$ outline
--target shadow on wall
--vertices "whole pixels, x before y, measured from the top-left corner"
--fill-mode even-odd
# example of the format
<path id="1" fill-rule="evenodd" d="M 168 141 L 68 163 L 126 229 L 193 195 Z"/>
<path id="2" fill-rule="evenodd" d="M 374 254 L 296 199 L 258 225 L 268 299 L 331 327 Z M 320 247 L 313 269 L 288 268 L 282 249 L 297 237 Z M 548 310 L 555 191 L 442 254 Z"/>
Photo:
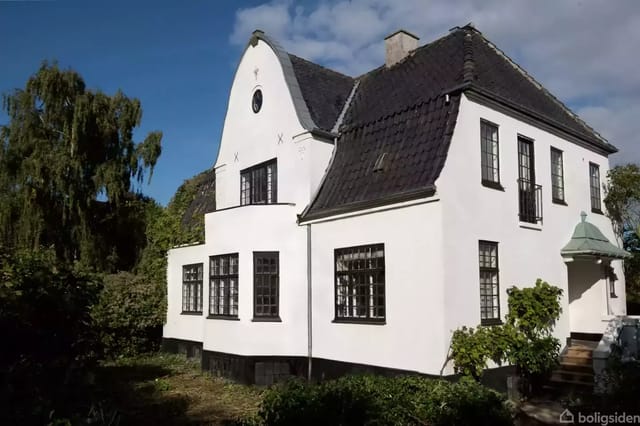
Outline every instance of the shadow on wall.
<path id="1" fill-rule="evenodd" d="M 568 296 L 570 305 L 574 301 L 581 298 L 584 293 L 586 292 L 596 284 L 603 278 L 602 265 L 596 263 L 591 261 L 576 261 L 567 264 L 568 272 Z"/>

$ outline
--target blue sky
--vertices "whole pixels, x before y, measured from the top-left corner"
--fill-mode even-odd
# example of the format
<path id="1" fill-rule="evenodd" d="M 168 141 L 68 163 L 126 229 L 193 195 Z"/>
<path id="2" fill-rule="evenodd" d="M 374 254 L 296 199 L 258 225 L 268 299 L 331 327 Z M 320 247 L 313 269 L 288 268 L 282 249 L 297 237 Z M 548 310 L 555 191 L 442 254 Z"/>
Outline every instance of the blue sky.
<path id="1" fill-rule="evenodd" d="M 139 140 L 150 130 L 163 130 L 163 153 L 150 184 L 142 190 L 165 205 L 182 181 L 210 167 L 215 161 L 232 75 L 252 30 L 260 27 L 291 52 L 355 76 L 383 63 L 383 37 L 399 28 L 406 28 L 421 37 L 421 45 L 447 33 L 448 28 L 472 22 L 492 41 L 621 150 L 611 162 L 640 161 L 638 138 L 640 131 L 640 79 L 635 52 L 640 44 L 640 3 L 636 0 L 616 0 L 614 8 L 609 1 L 569 0 L 510 1 L 496 0 L 333 0 L 311 1 L 274 0 L 270 1 L 198 1 L 62 2 L 0 2 L 0 93 L 21 87 L 44 59 L 56 59 L 62 67 L 75 69 L 83 76 L 88 86 L 112 94 L 118 89 L 141 100 L 144 112 L 142 124 L 136 133 Z M 0 124 L 6 123 L 6 116 L 0 113 Z"/>

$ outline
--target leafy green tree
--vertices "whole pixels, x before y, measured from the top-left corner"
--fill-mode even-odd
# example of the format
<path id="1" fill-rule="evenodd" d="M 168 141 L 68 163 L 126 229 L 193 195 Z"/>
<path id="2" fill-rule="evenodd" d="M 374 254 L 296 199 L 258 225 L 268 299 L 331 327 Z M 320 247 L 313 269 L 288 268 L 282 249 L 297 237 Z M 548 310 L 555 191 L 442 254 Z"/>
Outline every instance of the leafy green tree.
<path id="1" fill-rule="evenodd" d="M 631 253 L 632 257 L 624 261 L 624 267 L 628 308 L 629 313 L 640 313 L 640 167 L 634 163 L 613 167 L 608 174 L 608 181 L 605 187 L 606 196 L 604 200 L 607 210 L 607 214 L 612 221 L 616 234 L 623 244 L 624 248 Z"/>
<path id="2" fill-rule="evenodd" d="M 75 398 L 74 393 L 86 379 L 87 368 L 96 360 L 95 332 L 90 314 L 92 306 L 97 301 L 102 283 L 95 274 L 90 274 L 77 266 L 71 267 L 57 261 L 54 253 L 50 250 L 7 252 L 0 245 L 0 335 L 4 341 L 0 353 L 0 396 L 5 408 L 0 411 L 0 424 L 44 424 L 51 410 L 62 408 Z"/>
<path id="3" fill-rule="evenodd" d="M 604 201 L 607 210 L 607 214 L 612 221 L 616 233 L 621 240 L 626 232 L 637 232 L 640 225 L 640 167 L 635 164 L 628 164 L 614 167 L 608 171 L 608 182 L 604 185 L 606 195 Z"/>
<path id="4" fill-rule="evenodd" d="M 150 179 L 161 150 L 161 132 L 151 132 L 140 144 L 133 141 L 133 131 L 141 123 L 142 109 L 139 100 L 129 98 L 119 91 L 112 96 L 87 88 L 81 76 L 73 70 L 62 70 L 55 64 L 45 63 L 27 82 L 25 87 L 3 96 L 3 106 L 10 119 L 8 125 L 0 127 L 0 241 L 7 247 L 32 249 L 42 247 L 52 247 L 61 260 L 79 260 L 83 263 L 108 268 L 102 260 L 120 257 L 117 244 L 104 237 L 117 234 L 114 229 L 127 214 L 136 215 L 134 204 L 145 202 L 132 192 L 135 181 L 142 182 L 147 174 Z"/>

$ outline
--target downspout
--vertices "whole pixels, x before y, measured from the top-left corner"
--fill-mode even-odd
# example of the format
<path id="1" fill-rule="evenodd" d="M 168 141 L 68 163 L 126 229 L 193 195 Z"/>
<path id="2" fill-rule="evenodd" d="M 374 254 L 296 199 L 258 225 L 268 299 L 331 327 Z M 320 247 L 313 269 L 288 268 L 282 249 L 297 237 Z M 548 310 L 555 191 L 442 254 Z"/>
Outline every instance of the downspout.
<path id="1" fill-rule="evenodd" d="M 312 331 L 312 259 L 311 229 L 311 224 L 306 224 L 307 234 L 307 308 L 308 312 L 307 319 L 308 347 L 308 364 L 307 379 L 311 383 L 312 373 Z"/>

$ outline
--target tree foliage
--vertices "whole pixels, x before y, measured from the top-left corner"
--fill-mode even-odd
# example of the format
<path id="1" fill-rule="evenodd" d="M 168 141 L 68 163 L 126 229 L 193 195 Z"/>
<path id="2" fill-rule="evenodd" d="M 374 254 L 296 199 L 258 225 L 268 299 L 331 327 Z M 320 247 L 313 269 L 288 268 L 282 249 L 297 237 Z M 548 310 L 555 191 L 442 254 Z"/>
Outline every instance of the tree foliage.
<path id="1" fill-rule="evenodd" d="M 604 201 L 607 210 L 607 214 L 612 221 L 616 233 L 621 240 L 625 232 L 637 232 L 640 225 L 640 167 L 635 164 L 629 164 L 614 167 L 608 171 L 608 181 L 605 185 L 605 191 L 606 195 Z"/>
<path id="2" fill-rule="evenodd" d="M 89 274 L 76 267 L 61 265 L 50 250 L 45 251 L 8 253 L 0 248 L 0 335 L 4 341 L 0 354 L 0 397 L 7 409 L 0 411 L 0 424 L 26 424 L 27 418 L 43 424 L 52 408 L 64 406 L 71 397 L 77 385 L 85 380 L 86 369 L 96 358 L 95 336 L 90 311 L 97 299 L 101 288 L 101 282 L 95 275 Z"/>
<path id="3" fill-rule="evenodd" d="M 104 276 L 104 288 L 100 295 L 99 301 L 92 310 L 92 315 L 105 355 L 112 357 L 124 355 L 129 356 L 152 351 L 158 349 L 166 311 L 165 304 L 164 289 L 144 275 L 136 275 L 126 272 Z"/>
<path id="4" fill-rule="evenodd" d="M 128 212 L 122 211 L 141 199 L 131 194 L 135 181 L 142 182 L 147 173 L 150 178 L 161 151 L 161 132 L 152 132 L 140 143 L 134 142 L 133 133 L 143 117 L 139 100 L 126 97 L 120 90 L 113 97 L 87 88 L 79 74 L 71 70 L 62 70 L 55 64 L 44 63 L 27 82 L 25 87 L 4 96 L 3 106 L 10 119 L 9 125 L 0 127 L 0 241 L 9 247 L 34 249 L 42 246 L 54 248 L 58 257 L 65 260 L 79 260 L 90 265 L 117 253 L 118 247 L 103 237 L 113 232 L 113 226 Z"/>
<path id="5" fill-rule="evenodd" d="M 624 261 L 624 268 L 628 308 L 628 312 L 637 314 L 640 306 L 640 167 L 635 164 L 626 164 L 628 165 L 617 166 L 611 169 L 608 174 L 608 182 L 605 187 L 606 196 L 604 200 L 607 210 L 607 214 L 613 223 L 615 232 L 622 243 L 625 250 L 631 253 L 632 257 Z"/>

